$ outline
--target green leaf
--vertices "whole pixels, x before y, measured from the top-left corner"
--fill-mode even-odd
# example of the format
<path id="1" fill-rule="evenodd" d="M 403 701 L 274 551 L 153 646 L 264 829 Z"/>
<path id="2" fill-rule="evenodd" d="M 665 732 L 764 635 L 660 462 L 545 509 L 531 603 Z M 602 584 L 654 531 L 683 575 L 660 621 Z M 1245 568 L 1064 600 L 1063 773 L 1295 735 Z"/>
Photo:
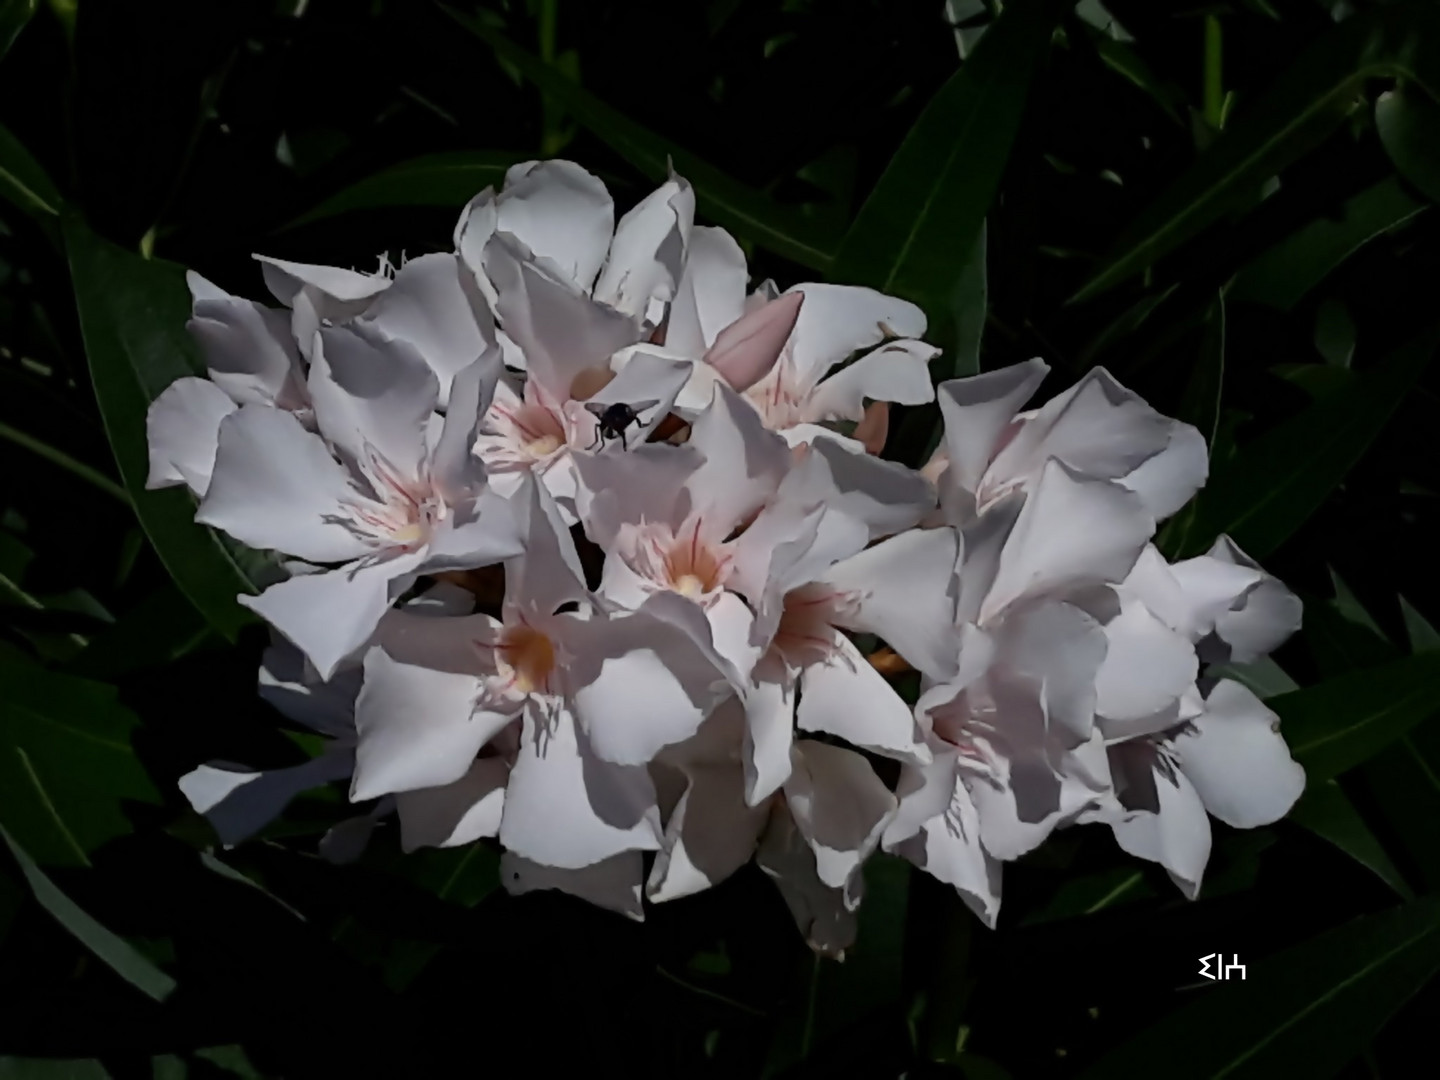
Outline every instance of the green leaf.
<path id="1" fill-rule="evenodd" d="M 1440 104 L 1411 87 L 1404 85 L 1380 95 L 1376 103 L 1375 116 L 1377 131 L 1384 147 L 1400 175 L 1433 202 L 1440 202 Z"/>
<path id="2" fill-rule="evenodd" d="M 638 170 L 659 183 L 669 177 L 671 167 L 694 186 L 699 211 L 744 238 L 812 270 L 825 271 L 833 259 L 834 242 L 813 226 L 799 211 L 786 207 L 723 173 L 719 169 L 633 121 L 585 91 L 581 86 L 481 21 L 442 6 L 450 16 L 492 48 L 499 59 L 513 66 L 534 86 Z"/>
<path id="3" fill-rule="evenodd" d="M 189 314 L 189 296 L 181 268 L 126 252 L 93 234 L 78 218 L 65 217 L 63 231 L 92 382 L 111 446 L 141 523 L 163 564 L 187 597 L 219 633 L 231 641 L 252 616 L 235 601 L 240 593 L 257 593 L 266 577 L 267 559 L 194 522 L 195 502 L 184 489 L 145 490 L 148 468 L 146 414 L 150 403 L 174 380 L 197 371 L 196 347 L 184 326 Z"/>
<path id="4" fill-rule="evenodd" d="M 829 274 L 833 280 L 870 286 L 921 303 L 934 317 L 950 313 L 949 303 L 964 276 L 973 246 L 995 197 L 1036 74 L 1045 57 L 1063 5 L 1052 0 L 1014 0 L 986 32 L 970 58 L 933 97 L 907 135 L 846 233 Z"/>
<path id="5" fill-rule="evenodd" d="M 40 0 L 0 0 L 0 61 L 4 58 L 20 34 L 36 12 Z"/>
<path id="6" fill-rule="evenodd" d="M 987 315 L 987 228 L 982 220 L 981 227 L 955 286 L 951 303 L 955 329 L 954 356 L 950 377 L 966 377 L 980 373 L 980 348 Z"/>
<path id="7" fill-rule="evenodd" d="M 1302 797 L 1290 811 L 1288 818 L 1325 840 L 1372 872 L 1389 886 L 1403 899 L 1413 899 L 1413 893 L 1383 847 L 1352 802 L 1333 778 L 1319 783 L 1310 783 Z"/>
<path id="8" fill-rule="evenodd" d="M 1229 678 L 1241 683 L 1263 700 L 1299 689 L 1298 685 L 1271 657 L 1263 657 L 1245 664 L 1226 663 L 1208 668 L 1206 674 L 1218 678 Z"/>
<path id="9" fill-rule="evenodd" d="M 1188 103 L 1183 92 L 1173 83 L 1161 79 L 1139 55 L 1127 45 L 1114 39 L 1097 28 L 1090 25 L 1087 30 L 1099 57 L 1106 66 L 1149 96 L 1173 122 L 1182 127 L 1188 126 L 1187 113 Z"/>
<path id="10" fill-rule="evenodd" d="M 1216 299 L 1207 312 L 1200 340 L 1199 355 L 1188 382 L 1177 417 L 1193 425 L 1201 434 L 1213 454 L 1220 427 L 1226 359 L 1226 313 L 1224 293 L 1217 293 Z M 1165 553 L 1184 550 L 1189 546 L 1199 512 L 1199 501 L 1193 500 L 1163 526 L 1156 545 Z"/>
<path id="11" fill-rule="evenodd" d="M 1356 345 L 1356 327 L 1344 302 L 1331 298 L 1321 303 L 1317 310 L 1314 340 L 1316 348 L 1328 365 L 1345 369 L 1350 367 Z"/>
<path id="12" fill-rule="evenodd" d="M 115 623 L 92 637 L 87 647 L 71 660 L 66 669 L 91 678 L 114 679 L 136 671 L 161 667 L 187 655 L 210 640 L 216 641 L 210 626 L 173 583 L 166 582 L 131 609 L 121 614 Z"/>
<path id="13" fill-rule="evenodd" d="M 28 151 L 4 126 L 0 124 L 0 198 L 4 198 L 32 217 L 57 215 L 63 205 L 63 200 L 52 182 Z"/>
<path id="14" fill-rule="evenodd" d="M 1411 651 L 1415 653 L 1440 650 L 1440 632 L 1417 610 L 1402 596 L 1399 601 Z"/>
<path id="15" fill-rule="evenodd" d="M 1440 969 L 1440 898 L 1428 897 L 1380 914 L 1359 919 L 1264 960 L 1248 960 L 1246 979 L 1207 988 L 1200 999 L 1170 1015 L 1081 1073 L 1082 1080 L 1153 1079 L 1159 1061 L 1167 1080 L 1268 1080 L 1281 1076 L 1302 1076 L 1310 1080 L 1330 1078 L 1364 1048 L 1380 1027 Z"/>
<path id="16" fill-rule="evenodd" d="M 1022 927 L 1093 914 L 1102 910 L 1156 897 L 1156 893 L 1141 869 L 1131 864 L 1076 876 L 1066 876 L 1044 905 L 1027 914 L 1021 922 Z"/>
<path id="17" fill-rule="evenodd" d="M 1287 312 L 1357 250 L 1380 235 L 1411 220 L 1429 205 L 1412 197 L 1400 181 L 1392 175 L 1345 201 L 1335 218 L 1321 218 L 1299 230 L 1254 260 L 1237 277 L 1230 293 L 1233 298 L 1256 302 Z"/>
<path id="18" fill-rule="evenodd" d="M 1243 447 L 1233 460 L 1221 468 L 1197 499 L 1195 524 L 1180 555 L 1204 550 L 1218 534 L 1227 533 L 1252 557 L 1260 559 L 1274 551 L 1309 518 L 1377 437 L 1430 360 L 1440 337 L 1440 326 L 1434 326 L 1410 341 L 1374 370 L 1360 373 L 1354 392 L 1326 397 Z"/>
<path id="19" fill-rule="evenodd" d="M 40 862 L 58 865 L 88 865 L 88 854 L 110 839 L 133 831 L 121 810 L 121 799 L 158 802 L 158 796 L 129 742 L 138 719 L 118 701 L 114 687 L 46 670 L 9 648 L 0 649 L 0 819 Z"/>
<path id="20" fill-rule="evenodd" d="M 357 210 L 394 207 L 452 207 L 457 211 L 485 187 L 502 185 L 508 167 L 528 159 L 529 155 L 499 151 L 462 151 L 422 156 L 387 168 L 346 187 L 283 227 L 288 229 Z"/>
<path id="21" fill-rule="evenodd" d="M 15 841 L 4 827 L 0 825 L 0 833 L 19 866 L 36 899 L 57 922 L 91 952 L 127 981 L 157 1002 L 165 1000 L 175 988 L 175 981 L 157 968 L 130 945 L 97 922 L 60 891 L 40 869 L 28 853 Z"/>
<path id="22" fill-rule="evenodd" d="M 1306 688 L 1273 698 L 1267 703 L 1282 719 L 1282 731 L 1296 760 L 1305 767 L 1310 785 L 1343 773 L 1364 762 L 1401 737 L 1435 711 L 1440 695 L 1440 654 L 1424 653 L 1376 666 L 1362 668 Z"/>
<path id="23" fill-rule="evenodd" d="M 0 1057 L 0 1080 L 110 1080 L 110 1075 L 97 1059 L 55 1059 Z"/>
<path id="24" fill-rule="evenodd" d="M 841 964 L 812 954 L 804 957 L 805 992 L 797 1007 L 788 1010 L 777 1025 L 763 1075 L 776 1076 L 879 1010 L 900 1001 L 906 906 L 910 889 L 911 869 L 908 863 L 887 854 L 877 854 L 864 865 L 865 897 L 860 909 L 857 937 Z"/>
<path id="25" fill-rule="evenodd" d="M 1216 142 L 1123 232 L 1101 269 L 1071 298 L 1071 304 L 1094 297 L 1150 266 L 1253 197 L 1265 182 L 1322 142 L 1352 110 L 1367 81 L 1378 76 L 1413 80 L 1433 97 L 1440 96 L 1440 13 L 1423 4 L 1392 7 L 1350 18 L 1315 42 L 1253 106 L 1232 121 Z"/>

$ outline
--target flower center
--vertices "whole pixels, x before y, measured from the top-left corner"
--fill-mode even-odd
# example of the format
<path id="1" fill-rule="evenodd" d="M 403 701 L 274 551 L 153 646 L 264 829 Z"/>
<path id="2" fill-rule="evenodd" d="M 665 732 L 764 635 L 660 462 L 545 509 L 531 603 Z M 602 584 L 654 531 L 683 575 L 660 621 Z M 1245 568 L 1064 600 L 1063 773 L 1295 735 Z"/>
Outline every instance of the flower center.
<path id="1" fill-rule="evenodd" d="M 804 409 L 808 395 L 802 392 L 792 362 L 787 354 L 780 359 L 766 376 L 744 393 L 744 397 L 760 412 L 767 429 L 780 430 L 805 422 Z"/>
<path id="2" fill-rule="evenodd" d="M 448 508 L 427 479 L 405 477 L 374 448 L 367 448 L 366 471 L 379 501 L 368 499 L 345 506 L 352 520 L 351 529 L 379 546 L 410 551 L 428 543 L 436 525 L 448 516 Z"/>
<path id="3" fill-rule="evenodd" d="M 853 599 L 846 593 L 823 584 L 811 583 L 789 591 L 784 597 L 784 608 L 770 647 L 792 667 L 802 667 L 825 662 L 837 654 L 838 648 L 836 625 L 853 605 Z"/>
<path id="4" fill-rule="evenodd" d="M 553 642 L 545 633 L 527 625 L 520 625 L 506 628 L 495 651 L 497 672 L 506 683 L 506 688 L 522 695 L 550 692 L 549 683 L 556 666 L 556 650 Z"/>

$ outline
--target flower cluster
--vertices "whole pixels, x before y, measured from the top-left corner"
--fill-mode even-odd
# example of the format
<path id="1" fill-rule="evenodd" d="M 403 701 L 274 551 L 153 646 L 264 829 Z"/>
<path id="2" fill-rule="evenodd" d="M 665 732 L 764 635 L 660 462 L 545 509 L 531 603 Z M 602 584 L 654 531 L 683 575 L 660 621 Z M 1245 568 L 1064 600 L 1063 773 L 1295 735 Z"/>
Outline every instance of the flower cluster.
<path id="1" fill-rule="evenodd" d="M 1206 674 L 1206 664 L 1257 658 L 1297 628 L 1298 600 L 1223 537 L 1207 555 L 1169 564 L 1151 543 L 1156 527 L 1204 483 L 1207 451 L 1195 429 L 1162 416 L 1099 368 L 1039 408 L 1024 408 L 1048 372 L 1041 360 L 939 385 L 944 443 L 922 471 L 882 459 L 888 404 L 934 401 L 920 309 L 864 287 L 750 285 L 745 257 L 726 231 L 693 225 L 693 190 L 675 176 L 617 221 L 605 186 L 577 165 L 554 161 L 520 165 L 463 209 L 454 248 L 370 273 L 261 259 L 277 308 L 233 297 L 193 273 L 194 320 L 209 376 L 178 380 L 150 409 L 151 486 L 186 484 L 200 500 L 197 518 L 250 546 L 286 556 L 287 579 L 243 600 L 278 632 L 261 671 L 261 694 L 331 740 L 327 752 L 290 770 L 203 765 L 180 784 L 228 844 L 255 833 L 303 789 L 342 778 L 370 811 L 331 830 L 321 848 L 343 860 L 393 811 L 405 849 L 499 839 L 508 889 L 558 888 L 628 914 L 717 884 L 752 859 L 775 881 L 813 948 L 838 955 L 853 938 L 866 858 L 885 849 L 952 885 L 988 925 L 998 915 L 1002 863 L 1031 851 L 1057 826 L 1100 821 L 1126 851 L 1161 864 L 1188 896 L 1196 894 L 1210 849 L 1208 814 L 1242 828 L 1282 817 L 1304 786 L 1271 712 L 1241 684 Z M 900 662 L 920 675 L 913 707 L 882 671 Z"/>

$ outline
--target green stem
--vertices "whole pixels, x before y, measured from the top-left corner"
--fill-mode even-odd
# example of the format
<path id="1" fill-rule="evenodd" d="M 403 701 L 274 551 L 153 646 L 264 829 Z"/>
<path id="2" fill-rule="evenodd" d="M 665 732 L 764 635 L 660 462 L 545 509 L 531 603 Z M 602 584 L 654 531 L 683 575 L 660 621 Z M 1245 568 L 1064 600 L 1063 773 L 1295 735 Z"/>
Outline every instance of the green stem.
<path id="1" fill-rule="evenodd" d="M 0 437 L 26 449 L 81 478 L 127 506 L 131 506 L 131 499 L 123 487 L 97 470 L 34 437 L 0 422 Z"/>
<path id="2" fill-rule="evenodd" d="M 1203 91 L 1203 115 L 1208 125 L 1216 131 L 1223 127 L 1225 98 L 1223 83 L 1223 38 L 1221 22 L 1217 14 L 1209 14 L 1205 20 Z"/>

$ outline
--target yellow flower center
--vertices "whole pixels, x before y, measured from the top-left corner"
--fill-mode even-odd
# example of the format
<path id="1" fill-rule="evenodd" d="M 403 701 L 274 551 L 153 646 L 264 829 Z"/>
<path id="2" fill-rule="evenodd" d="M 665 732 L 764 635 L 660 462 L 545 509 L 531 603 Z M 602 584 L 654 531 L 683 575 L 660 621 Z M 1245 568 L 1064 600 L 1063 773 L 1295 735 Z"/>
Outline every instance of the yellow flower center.
<path id="1" fill-rule="evenodd" d="M 548 692 L 548 681 L 556 666 L 556 656 L 554 644 L 548 636 L 532 627 L 522 625 L 506 629 L 497 651 L 497 668 L 513 689 L 522 694 Z"/>

